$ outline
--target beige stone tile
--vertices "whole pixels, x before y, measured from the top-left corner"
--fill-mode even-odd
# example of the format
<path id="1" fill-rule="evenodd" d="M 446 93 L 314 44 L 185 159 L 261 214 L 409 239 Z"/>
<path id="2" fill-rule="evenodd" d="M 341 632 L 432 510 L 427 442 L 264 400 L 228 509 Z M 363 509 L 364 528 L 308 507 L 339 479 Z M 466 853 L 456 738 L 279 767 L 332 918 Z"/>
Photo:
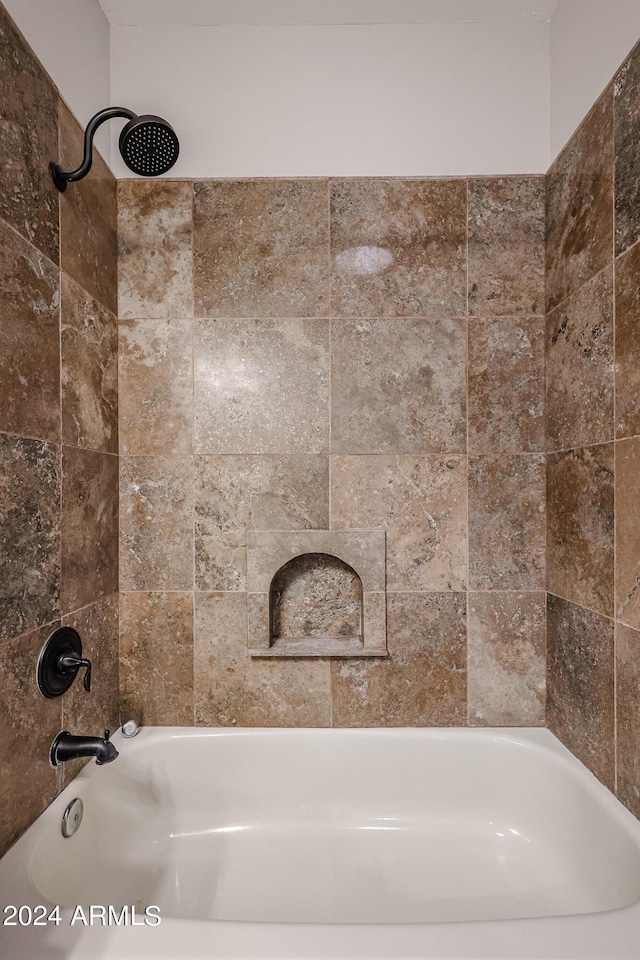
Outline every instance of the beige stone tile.
<path id="1" fill-rule="evenodd" d="M 613 313 L 613 270 L 609 268 L 598 275 L 546 317 L 547 438 L 551 449 L 564 449 L 606 442 L 613 439 L 614 424 Z"/>
<path id="2" fill-rule="evenodd" d="M 60 625 L 58 621 L 16 639 L 0 644 L 0 688 L 2 692 L 2 709 L 0 713 L 0 769 L 2 776 L 2 789 L 0 793 L 0 856 L 30 825 L 56 796 L 56 774 L 49 764 L 49 750 L 54 738 L 62 728 L 61 707 L 60 700 L 46 699 L 39 694 L 35 681 L 37 660 L 42 646 L 48 636 Z"/>
<path id="3" fill-rule="evenodd" d="M 0 221 L 0 408 L 2 412 L 2 429 L 9 432 L 54 441 L 60 440 L 60 420 L 59 272 L 57 267 L 33 246 Z"/>
<path id="4" fill-rule="evenodd" d="M 120 453 L 125 454 L 142 454 L 175 455 L 190 454 L 192 449 L 193 388 L 192 332 L 189 320 L 151 320 L 127 321 L 119 325 L 119 363 Z"/>
<path id="5" fill-rule="evenodd" d="M 547 614 L 548 651 L 547 656 L 547 726 L 610 790 L 614 785 L 614 622 L 594 612 L 549 594 Z"/>
<path id="6" fill-rule="evenodd" d="M 549 455 L 547 471 L 547 586 L 550 592 L 609 616 L 613 616 L 614 570 L 614 458 L 613 443 Z"/>
<path id="7" fill-rule="evenodd" d="M 396 180 L 357 179 L 331 182 L 332 315 L 348 317 L 419 316 L 442 317 L 466 316 L 466 182 L 461 180 Z"/>
<path id="8" fill-rule="evenodd" d="M 297 726 L 322 727 L 331 725 L 331 707 L 329 662 L 325 660 L 252 660 L 247 651 L 247 624 L 246 595 L 242 593 L 196 593 L 195 682 L 195 712 L 197 724 L 219 726 Z"/>
<path id="9" fill-rule="evenodd" d="M 488 317 L 544 314 L 545 187 L 544 177 L 514 177 L 469 180 L 469 253 L 469 311 L 472 316 Z"/>
<path id="10" fill-rule="evenodd" d="M 615 443 L 615 515 L 616 573 L 616 594 L 615 605 L 617 617 L 632 627 L 640 628 L 640 516 L 638 508 L 640 493 L 640 437 Z M 610 575 L 606 583 L 610 586 L 611 580 Z"/>
<path id="11" fill-rule="evenodd" d="M 60 615 L 60 449 L 54 444 L 0 435 L 0 574 L 2 585 L 0 593 L 0 639 L 10 638 L 24 633 L 36 626 L 53 620 Z"/>
<path id="12" fill-rule="evenodd" d="M 616 732 L 617 754 L 617 796 L 631 811 L 636 817 L 640 817 L 640 633 L 620 623 L 616 623 L 615 632 L 616 676 L 616 703 L 617 721 Z"/>
<path id="13" fill-rule="evenodd" d="M 0 5 L 0 89 L 2 93 L 2 123 L 0 127 L 0 171 L 3 187 L 0 193 L 0 216 L 55 263 L 59 262 L 58 192 L 49 175 L 48 161 L 58 159 L 58 135 L 57 96 L 51 80 L 29 46 L 15 28 L 4 7 Z"/>
<path id="14" fill-rule="evenodd" d="M 118 458 L 113 455 L 64 446 L 62 457 L 62 582 L 61 599 L 63 612 L 70 612 L 118 591 Z"/>
<path id="15" fill-rule="evenodd" d="M 332 661 L 331 668 L 333 726 L 355 727 L 362 726 L 422 726 L 463 725 L 466 721 L 466 599 L 463 593 L 444 594 L 395 594 L 388 597 L 388 635 L 389 659 L 342 661 Z"/>
<path id="16" fill-rule="evenodd" d="M 546 179 L 546 296 L 547 310 L 551 310 L 610 263 L 613 247 L 613 189 L 614 167 L 613 126 L 613 90 L 610 86 L 590 112 L 548 172 Z"/>
<path id="17" fill-rule="evenodd" d="M 545 682 L 546 662 L 545 593 L 518 593 L 491 591 L 482 593 L 469 593 L 468 676 L 469 720 L 471 724 L 495 726 L 545 726 Z"/>
<path id="18" fill-rule="evenodd" d="M 337 456 L 332 458 L 331 495 L 331 520 L 333 529 L 376 527 L 387 531 L 387 589 L 393 592 L 459 590 L 466 588 L 467 543 L 466 504 L 466 458 L 458 456 Z"/>
<path id="19" fill-rule="evenodd" d="M 615 173 L 615 239 L 616 255 L 625 251 L 640 238 L 640 217 L 638 213 L 640 197 L 640 171 L 638 155 L 638 116 L 640 109 L 640 50 L 637 43 L 615 78 L 614 87 Z"/>
<path id="20" fill-rule="evenodd" d="M 192 590 L 194 575 L 194 526 L 193 463 L 190 457 L 147 457 L 122 457 L 120 461 L 120 589 L 127 591 Z"/>
<path id="21" fill-rule="evenodd" d="M 615 267 L 615 356 L 616 434 L 618 438 L 640 435 L 640 245 L 636 245 L 617 261 Z"/>
<path id="22" fill-rule="evenodd" d="M 116 179 L 98 152 L 94 149 L 91 170 L 82 181 L 69 184 L 66 191 L 60 195 L 60 267 L 96 300 L 113 314 L 117 314 L 117 291 L 118 279 Z M 80 165 L 84 152 L 84 131 L 62 101 L 59 101 L 60 162 L 64 170 L 74 170 Z"/>
<path id="23" fill-rule="evenodd" d="M 328 452 L 329 436 L 329 320 L 196 320 L 194 332 L 195 372 L 194 390 L 195 402 L 195 451 L 204 454 L 311 454 Z"/>
<path id="24" fill-rule="evenodd" d="M 385 532 L 381 529 L 335 529 L 330 530 L 270 531 L 254 531 L 247 534 L 247 584 L 249 593 L 263 592 L 267 593 L 277 572 L 287 563 L 306 554 L 327 555 L 341 559 L 359 574 L 365 592 L 383 592 L 385 588 Z"/>
<path id="25" fill-rule="evenodd" d="M 331 410 L 331 444 L 333 453 L 437 453 L 466 451 L 466 324 L 464 320 L 360 319 L 332 321 Z"/>
<path id="26" fill-rule="evenodd" d="M 118 285 L 119 317 L 123 319 L 140 319 L 144 318 L 175 319 L 193 317 L 193 232 L 192 215 L 193 183 L 145 179 L 119 181 L 118 188 Z"/>
<path id="27" fill-rule="evenodd" d="M 477 590 L 543 590 L 545 586 L 545 464 L 543 455 L 472 457 L 469 461 L 469 575 L 471 588 Z"/>
<path id="28" fill-rule="evenodd" d="M 329 464 L 327 456 L 255 457 L 197 457 L 195 463 L 195 523 L 196 585 L 199 590 L 246 590 L 246 534 L 249 529 L 270 530 L 317 529 L 329 527 Z"/>
<path id="29" fill-rule="evenodd" d="M 544 424 L 544 318 L 518 318 L 478 319 L 469 322 L 468 431 L 469 452 L 481 454 L 543 451 L 545 447 Z"/>
<path id="30" fill-rule="evenodd" d="M 120 708 L 122 720 L 134 719 L 138 724 L 193 726 L 193 594 L 184 592 L 132 593 L 120 592 Z"/>
<path id="31" fill-rule="evenodd" d="M 62 438 L 65 443 L 112 453 L 118 453 L 118 334 L 116 317 L 83 290 L 75 281 L 62 274 L 61 292 L 62 398 Z"/>
<path id="32" fill-rule="evenodd" d="M 112 733 L 120 726 L 119 704 L 118 594 L 112 594 L 87 607 L 63 618 L 63 624 L 77 629 L 82 641 L 82 656 L 92 662 L 91 690 L 88 694 L 83 685 L 84 671 L 80 671 L 72 687 L 61 699 L 63 728 L 76 735 L 102 736 L 107 728 Z M 85 764 L 84 759 L 64 763 L 64 776 L 65 784 L 69 782 Z"/>
<path id="33" fill-rule="evenodd" d="M 194 295 L 196 317 L 327 317 L 329 304 L 329 246 L 328 183 L 323 180 L 255 180 L 251 181 L 205 181 L 196 183 L 194 210 Z"/>

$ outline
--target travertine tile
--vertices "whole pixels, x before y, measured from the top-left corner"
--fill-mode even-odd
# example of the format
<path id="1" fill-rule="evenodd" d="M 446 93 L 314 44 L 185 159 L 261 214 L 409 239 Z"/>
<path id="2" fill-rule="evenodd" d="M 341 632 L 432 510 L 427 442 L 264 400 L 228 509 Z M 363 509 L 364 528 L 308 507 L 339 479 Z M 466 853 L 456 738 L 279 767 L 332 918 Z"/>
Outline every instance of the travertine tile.
<path id="1" fill-rule="evenodd" d="M 388 645 L 390 656 L 388 660 L 336 661 L 331 662 L 331 681 L 334 727 L 463 725 L 466 719 L 466 599 L 463 593 L 444 594 L 398 594 L 390 596 L 388 602 Z"/>
<path id="2" fill-rule="evenodd" d="M 63 624 L 77 629 L 82 641 L 82 656 L 92 662 L 91 690 L 88 694 L 83 685 L 84 671 L 80 671 L 73 685 L 62 699 L 62 727 L 75 735 L 103 736 L 104 730 L 108 728 L 112 734 L 120 726 L 119 705 L 119 681 L 118 596 L 114 594 L 63 618 Z M 77 760 L 64 764 L 64 780 L 68 784 L 87 761 Z"/>
<path id="3" fill-rule="evenodd" d="M 397 316 L 465 316 L 467 311 L 466 294 L 466 182 L 461 180 L 389 180 L 358 179 L 331 182 L 332 315 L 348 317 Z"/>
<path id="4" fill-rule="evenodd" d="M 547 613 L 548 652 L 547 657 L 547 723 L 552 732 L 611 790 L 614 786 L 614 622 L 598 614 L 549 594 Z"/>
<path id="5" fill-rule="evenodd" d="M 616 732 L 617 754 L 617 796 L 631 811 L 635 816 L 640 817 L 640 633 L 620 623 L 616 623 L 615 632 L 616 676 L 616 701 L 617 723 Z"/>
<path id="6" fill-rule="evenodd" d="M 237 320 L 196 320 L 194 332 L 195 452 L 205 454 L 310 454 L 328 452 L 329 436 L 329 320 Z"/>
<path id="7" fill-rule="evenodd" d="M 141 454 L 178 455 L 192 453 L 193 384 L 192 335 L 191 322 L 187 320 L 139 320 L 121 323 L 119 330 L 119 419 L 120 450 L 122 454 Z"/>
<path id="8" fill-rule="evenodd" d="M 225 317 L 304 317 L 327 316 L 329 304 L 329 250 L 328 183 L 323 180 L 209 181 L 196 183 L 194 209 L 194 295 L 196 316 Z"/>
<path id="9" fill-rule="evenodd" d="M 242 593 L 197 593 L 196 598 L 195 684 L 195 715 L 197 724 L 219 726 L 331 726 L 331 708 L 329 662 L 324 660 L 252 660 L 247 651 L 246 595 Z"/>
<path id="10" fill-rule="evenodd" d="M 640 159 L 638 155 L 638 129 L 640 118 L 640 47 L 636 46 L 616 76 L 614 88 L 615 140 L 615 181 L 616 255 L 621 254 L 640 238 Z"/>
<path id="11" fill-rule="evenodd" d="M 469 299 L 469 311 L 472 316 L 495 317 L 499 316 L 544 314 L 545 184 L 543 177 L 504 177 L 469 181 L 469 275 L 468 279 Z"/>
<path id="12" fill-rule="evenodd" d="M 640 628 L 640 513 L 638 509 L 640 494 L 640 437 L 616 442 L 615 463 L 616 596 L 616 617 L 633 627 Z"/>
<path id="13" fill-rule="evenodd" d="M 60 477 L 59 448 L 49 443 L 0 435 L 0 575 L 2 586 L 0 593 L 0 639 L 17 636 L 40 624 L 50 622 L 60 614 Z"/>
<path id="14" fill-rule="evenodd" d="M 30 825 L 56 796 L 56 774 L 49 764 L 49 748 L 62 727 L 60 700 L 51 700 L 38 695 L 35 684 L 36 666 L 40 650 L 47 638 L 61 624 L 57 622 L 14 640 L 0 644 L 0 686 L 3 706 L 0 712 L 0 768 L 3 786 L 0 792 L 0 856 Z"/>
<path id="15" fill-rule="evenodd" d="M 627 254 L 616 261 L 615 270 L 615 355 L 616 437 L 621 438 L 640 434 L 640 245 L 635 245 Z"/>
<path id="16" fill-rule="evenodd" d="M 613 90 L 609 88 L 593 108 L 547 174 L 546 215 L 546 309 L 551 310 L 611 262 L 613 240 Z"/>
<path id="17" fill-rule="evenodd" d="M 58 440 L 60 432 L 60 407 L 59 284 L 57 266 L 0 220 L 0 407 L 2 411 L 2 429 L 14 433 L 50 440 Z"/>
<path id="18" fill-rule="evenodd" d="M 386 538 L 383 530 L 370 528 L 360 529 L 349 529 L 276 531 L 249 531 L 247 535 L 247 588 L 249 593 L 268 593 L 277 572 L 292 560 L 308 554 L 325 554 L 339 558 L 355 570 L 361 579 L 364 591 L 377 593 L 385 591 L 385 554 Z"/>
<path id="19" fill-rule="evenodd" d="M 468 685 L 469 722 L 476 725 L 507 726 L 545 725 L 545 682 L 546 662 L 545 593 L 517 593 L 492 591 L 469 594 Z"/>
<path id="20" fill-rule="evenodd" d="M 133 719 L 141 725 L 193 725 L 193 594 L 180 592 L 136 593 L 120 592 L 120 707 L 122 720 Z"/>
<path id="21" fill-rule="evenodd" d="M 118 274 L 116 229 L 117 225 L 116 179 L 98 152 L 94 149 L 91 170 L 82 181 L 69 184 L 67 189 L 60 197 L 60 268 L 113 314 L 117 313 L 117 292 Z M 84 131 L 65 105 L 59 100 L 60 162 L 64 170 L 72 170 L 81 164 L 84 151 Z"/>
<path id="22" fill-rule="evenodd" d="M 468 377 L 469 409 L 468 440 L 470 452 L 481 454 L 504 452 L 535 452 L 544 450 L 544 318 L 499 318 L 474 320 L 469 323 L 469 373 Z"/>
<path id="23" fill-rule="evenodd" d="M 466 458 L 458 456 L 437 457 L 391 456 L 341 456 L 332 458 L 331 495 L 331 520 L 333 529 L 378 527 L 387 530 L 387 589 L 393 592 L 459 590 L 466 588 Z"/>
<path id="24" fill-rule="evenodd" d="M 465 320 L 365 319 L 332 321 L 331 410 L 331 446 L 334 453 L 419 453 L 466 452 L 466 324 Z"/>
<path id="25" fill-rule="evenodd" d="M 189 458 L 146 457 L 122 457 L 120 461 L 120 588 L 125 591 L 193 590 L 194 544 L 194 532 L 193 461 Z"/>
<path id="26" fill-rule="evenodd" d="M 545 586 L 545 465 L 543 455 L 503 456 L 497 457 L 472 457 L 469 461 L 469 576 L 471 589 L 508 590 L 543 590 Z"/>
<path id="27" fill-rule="evenodd" d="M 74 611 L 100 598 L 116 592 L 118 588 L 118 458 L 112 455 L 64 446 L 62 460 L 62 611 Z"/>
<path id="28" fill-rule="evenodd" d="M 193 246 L 192 213 L 193 185 L 189 182 L 147 180 L 120 181 L 118 185 L 118 286 L 119 318 L 124 319 L 159 318 L 189 318 L 193 316 Z"/>
<path id="29" fill-rule="evenodd" d="M 195 523 L 196 585 L 199 590 L 246 590 L 246 533 L 248 529 L 319 529 L 329 527 L 329 462 L 327 456 L 239 457 L 197 457 L 195 472 Z"/>
<path id="30" fill-rule="evenodd" d="M 58 264 L 58 192 L 51 179 L 48 168 L 48 161 L 58 159 L 57 96 L 52 82 L 35 56 L 13 25 L 4 7 L 0 5 L 0 88 L 2 92 L 2 122 L 0 126 L 0 172 L 3 188 L 0 194 L 0 216 L 54 262 Z"/>
<path id="31" fill-rule="evenodd" d="M 609 616 L 613 615 L 614 535 L 614 460 L 613 443 L 549 455 L 547 470 L 547 505 L 548 514 L 547 537 L 547 587 L 553 593 Z"/>
<path id="32" fill-rule="evenodd" d="M 548 315 L 546 328 L 547 434 L 549 445 L 552 449 L 564 449 L 606 442 L 613 439 L 613 285 L 612 268 L 601 273 Z"/>
<path id="33" fill-rule="evenodd" d="M 62 407 L 62 438 L 64 443 L 114 453 L 118 453 L 118 342 L 117 321 L 114 315 L 82 289 L 75 281 L 62 274 L 61 279 Z"/>

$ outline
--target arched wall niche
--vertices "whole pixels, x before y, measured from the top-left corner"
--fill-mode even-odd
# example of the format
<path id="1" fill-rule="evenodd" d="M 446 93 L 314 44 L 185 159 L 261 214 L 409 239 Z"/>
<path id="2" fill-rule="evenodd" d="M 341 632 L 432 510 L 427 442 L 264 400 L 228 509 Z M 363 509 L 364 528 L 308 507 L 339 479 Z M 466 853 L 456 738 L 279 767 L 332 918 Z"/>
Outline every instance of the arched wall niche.
<path id="1" fill-rule="evenodd" d="M 381 530 L 320 531 L 253 531 L 248 534 L 247 552 L 248 590 L 248 647 L 250 655 L 258 657 L 339 657 L 386 656 L 385 533 Z"/>

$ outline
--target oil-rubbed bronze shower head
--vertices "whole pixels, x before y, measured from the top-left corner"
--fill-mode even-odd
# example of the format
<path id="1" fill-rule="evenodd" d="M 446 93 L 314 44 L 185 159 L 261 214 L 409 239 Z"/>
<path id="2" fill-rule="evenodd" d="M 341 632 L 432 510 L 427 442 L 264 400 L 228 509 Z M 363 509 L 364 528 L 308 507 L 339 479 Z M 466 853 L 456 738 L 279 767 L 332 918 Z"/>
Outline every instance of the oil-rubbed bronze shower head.
<path id="1" fill-rule="evenodd" d="M 176 162 L 179 152 L 179 141 L 172 127 L 162 118 L 151 115 L 138 116 L 126 108 L 114 107 L 100 111 L 88 123 L 84 137 L 84 157 L 80 166 L 75 170 L 68 172 L 63 171 L 59 164 L 52 161 L 49 165 L 52 178 L 59 191 L 64 192 L 69 182 L 75 182 L 85 177 L 91 168 L 93 139 L 99 126 L 106 121 L 113 118 L 124 118 L 129 121 L 122 130 L 119 141 L 119 147 L 123 160 L 132 172 L 142 176 L 158 176 L 168 171 Z"/>

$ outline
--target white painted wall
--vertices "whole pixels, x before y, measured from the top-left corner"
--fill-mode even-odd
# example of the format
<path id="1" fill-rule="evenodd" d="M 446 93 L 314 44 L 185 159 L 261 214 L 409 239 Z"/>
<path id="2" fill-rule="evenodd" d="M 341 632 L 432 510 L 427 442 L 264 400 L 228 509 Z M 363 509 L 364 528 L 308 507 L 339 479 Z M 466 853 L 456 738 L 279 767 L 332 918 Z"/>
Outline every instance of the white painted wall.
<path id="1" fill-rule="evenodd" d="M 454 175 L 545 172 L 640 36 L 640 0 L 559 0 L 548 24 L 556 0 L 530 0 L 526 8 L 517 0 L 401 0 L 402 7 L 380 0 L 333 0 L 279 0 L 241 0 L 101 0 L 115 21 L 110 30 L 99 0 L 4 0 L 6 7 L 56 83 L 62 95 L 83 125 L 100 108 L 116 103 L 164 115 L 177 127 L 183 149 L 172 176 Z M 401 16 L 422 18 L 422 22 L 327 24 L 329 17 L 382 18 Z M 256 17 L 290 16 L 292 10 L 308 22 L 290 26 L 255 24 Z M 225 19 L 228 26 L 195 25 L 192 20 L 203 15 Z M 98 135 L 98 149 L 109 159 L 109 132 L 103 128 Z M 118 175 L 130 175 L 115 150 L 112 164 Z M 110 134 L 115 141 L 121 125 L 113 123 Z M 190 22 L 172 26 L 167 23 L 181 18 Z M 478 9 L 478 21 L 470 21 L 472 9 Z M 246 22 L 232 24 L 241 14 Z"/>
<path id="2" fill-rule="evenodd" d="M 289 26 L 111 26 L 112 101 L 129 104 L 135 111 L 159 113 L 173 124 L 181 141 L 181 157 L 169 175 L 185 177 L 451 175 L 538 172 L 546 169 L 549 152 L 548 109 L 548 22 L 518 19 L 499 22 Z M 115 174 L 126 175 L 126 169 L 113 151 Z"/>
<path id="3" fill-rule="evenodd" d="M 610 82 L 619 67 L 640 37 L 640 0 L 559 0 L 551 22 L 551 160 L 555 158 L 571 136 L 592 105 Z"/>
<path id="4" fill-rule="evenodd" d="M 83 126 L 99 110 L 109 105 L 110 87 L 109 25 L 98 0 L 3 0 L 4 5 L 53 80 L 62 97 Z M 109 132 L 100 130 L 96 139 L 96 145 L 105 159 L 109 162 L 110 144 Z"/>

